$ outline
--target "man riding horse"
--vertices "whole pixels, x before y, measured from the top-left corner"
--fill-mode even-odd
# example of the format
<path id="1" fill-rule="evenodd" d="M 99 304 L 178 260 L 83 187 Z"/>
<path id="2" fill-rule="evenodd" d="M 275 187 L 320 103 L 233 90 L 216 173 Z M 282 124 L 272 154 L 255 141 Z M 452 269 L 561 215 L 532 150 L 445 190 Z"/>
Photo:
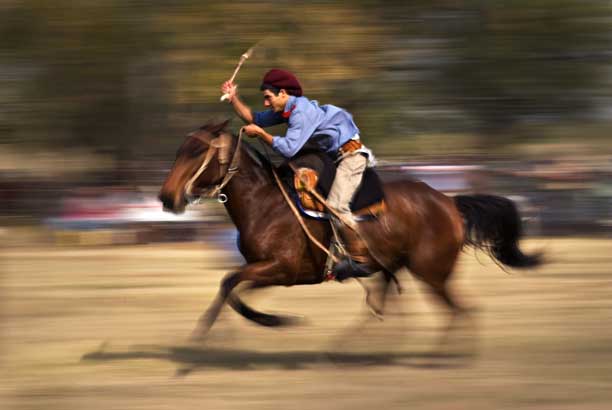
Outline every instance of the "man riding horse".
<path id="1" fill-rule="evenodd" d="M 222 85 L 221 90 L 235 111 L 247 125 L 243 129 L 249 137 L 258 137 L 287 159 L 293 159 L 307 143 L 309 148 L 314 148 L 331 156 L 336 162 L 336 174 L 326 201 L 339 217 L 331 216 L 332 224 L 340 233 L 350 256 L 335 266 L 334 271 L 350 271 L 355 277 L 371 273 L 366 264 L 368 257 L 367 247 L 358 231 L 358 223 L 351 212 L 350 204 L 362 181 L 366 168 L 375 164 L 373 153 L 361 143 L 359 131 L 350 113 L 343 109 L 333 105 L 320 105 L 315 101 L 303 96 L 302 88 L 296 76 L 289 71 L 278 69 L 271 69 L 264 75 L 260 88 L 267 110 L 254 113 L 238 96 L 237 85 L 230 80 Z M 285 136 L 273 136 L 263 129 L 286 122 L 288 126 Z"/>
<path id="2" fill-rule="evenodd" d="M 321 221 L 296 219 L 297 212 L 285 191 L 279 188 L 279 177 L 240 139 L 229 134 L 226 121 L 219 124 L 210 123 L 189 134 L 178 150 L 173 166 L 161 188 L 159 198 L 167 211 L 182 213 L 190 198 L 217 195 L 225 197 L 224 205 L 239 233 L 238 247 L 246 263 L 228 273 L 222 280 L 215 299 L 201 317 L 193 337 L 199 339 L 207 334 L 226 303 L 246 318 L 265 326 L 277 326 L 288 323 L 281 317 L 258 311 L 245 304 L 240 297 L 241 291 L 276 286 L 311 285 L 323 282 L 327 273 L 326 248 L 318 241 L 334 243 L 332 229 Z M 377 314 L 382 314 L 390 283 L 400 269 L 406 269 L 429 286 L 433 292 L 453 313 L 451 324 L 465 312 L 449 288 L 449 280 L 464 246 L 472 246 L 483 250 L 502 265 L 525 269 L 541 264 L 541 254 L 525 254 L 519 247 L 522 230 L 520 214 L 511 200 L 495 195 L 461 195 L 449 197 L 421 182 L 407 178 L 396 178 L 382 184 L 385 208 L 373 221 L 359 222 L 359 231 L 363 232 L 369 247 L 369 260 L 365 264 L 372 272 L 382 271 L 382 286 L 373 299 L 369 291 L 366 301 Z M 254 114 L 236 97 L 236 87 L 232 82 L 224 84 L 222 90 L 230 93 L 230 101 L 244 120 L 255 125 L 247 126 L 248 134 L 259 137 L 296 162 L 304 158 L 294 156 L 307 142 L 319 145 L 317 156 L 331 162 L 326 153 L 339 157 L 340 166 L 347 163 L 351 176 L 358 175 L 351 186 L 368 185 L 369 168 L 360 182 L 368 153 L 354 138 L 358 131 L 349 114 L 335 106 L 321 106 L 301 96 L 301 88 L 294 76 L 284 72 L 273 71 L 267 74 L 263 85 L 265 112 Z M 260 128 L 287 120 L 290 129 L 285 137 L 273 137 Z M 351 141 L 353 146 L 340 156 L 337 151 Z M 352 204 L 356 209 L 362 193 L 358 191 Z M 342 185 L 347 179 L 340 173 L 335 183 Z M 351 201 L 352 192 L 344 197 L 344 203 Z M 342 228 L 347 236 L 349 228 Z"/>

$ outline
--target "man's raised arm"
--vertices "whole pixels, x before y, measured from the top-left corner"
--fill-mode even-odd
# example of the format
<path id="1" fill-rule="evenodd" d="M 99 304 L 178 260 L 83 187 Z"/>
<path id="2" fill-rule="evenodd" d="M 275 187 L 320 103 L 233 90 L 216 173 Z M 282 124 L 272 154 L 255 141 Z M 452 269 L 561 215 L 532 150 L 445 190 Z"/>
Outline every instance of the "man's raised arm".
<path id="1" fill-rule="evenodd" d="M 222 85 L 221 90 L 222 94 L 227 94 L 227 99 L 230 103 L 239 117 L 246 123 L 249 124 L 253 123 L 253 115 L 251 110 L 246 104 L 242 102 L 238 95 L 237 90 L 237 85 L 229 81 L 227 81 Z"/>

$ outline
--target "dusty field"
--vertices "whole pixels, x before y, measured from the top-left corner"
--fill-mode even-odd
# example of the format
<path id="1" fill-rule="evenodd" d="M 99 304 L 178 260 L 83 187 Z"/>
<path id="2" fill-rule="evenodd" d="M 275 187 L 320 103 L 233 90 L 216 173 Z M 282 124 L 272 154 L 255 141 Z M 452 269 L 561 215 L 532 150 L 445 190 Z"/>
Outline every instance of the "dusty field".
<path id="1" fill-rule="evenodd" d="M 91 248 L 5 249 L 2 253 L 1 287 L 0 404 L 1 409 L 209 409 L 213 410 L 240 409 L 608 409 L 612 407 L 612 240 L 546 239 L 525 242 L 526 249 L 544 248 L 551 262 L 537 271 L 507 274 L 482 254 L 464 253 L 453 284 L 463 303 L 478 308 L 472 322 L 467 322 L 451 337 L 449 349 L 435 349 L 446 320 L 445 310 L 430 298 L 426 290 L 406 273 L 401 278 L 406 292 L 393 300 L 383 323 L 369 318 L 363 305 L 363 291 L 356 282 L 267 290 L 247 298 L 256 308 L 304 316 L 304 321 L 295 327 L 278 330 L 255 327 L 227 308 L 206 342 L 197 346 L 185 342 L 199 315 L 215 293 L 221 276 L 238 260 L 233 253 L 197 244 Z"/>

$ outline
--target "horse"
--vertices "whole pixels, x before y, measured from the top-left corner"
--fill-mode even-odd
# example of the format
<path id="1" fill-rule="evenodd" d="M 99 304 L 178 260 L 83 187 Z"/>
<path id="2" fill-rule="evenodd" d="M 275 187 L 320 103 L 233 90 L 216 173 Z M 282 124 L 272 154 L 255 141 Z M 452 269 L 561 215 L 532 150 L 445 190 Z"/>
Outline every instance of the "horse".
<path id="1" fill-rule="evenodd" d="M 274 286 L 286 286 L 319 284 L 325 280 L 326 253 L 309 240 L 274 179 L 271 163 L 248 144 L 229 132 L 226 121 L 218 124 L 210 123 L 191 133 L 177 151 L 175 162 L 160 191 L 159 198 L 167 212 L 181 213 L 193 198 L 202 195 L 220 195 L 231 219 L 239 232 L 238 247 L 246 262 L 238 269 L 225 275 L 214 300 L 200 318 L 192 335 L 193 339 L 201 339 L 208 333 L 225 303 L 247 319 L 264 326 L 279 326 L 287 323 L 287 318 L 258 311 L 245 304 L 239 296 L 242 290 Z M 405 177 L 382 183 L 387 210 L 374 219 L 358 223 L 360 230 L 376 257 L 372 263 L 374 271 L 383 271 L 384 277 L 381 293 L 385 296 L 397 270 L 406 268 L 417 278 L 426 283 L 455 317 L 467 311 L 457 301 L 447 284 L 464 245 L 483 248 L 500 264 L 517 268 L 533 268 L 541 263 L 541 254 L 525 254 L 520 250 L 521 218 L 511 200 L 495 195 L 447 196 L 422 182 Z M 329 222 L 307 219 L 303 223 L 321 244 L 329 244 L 333 234 Z"/>

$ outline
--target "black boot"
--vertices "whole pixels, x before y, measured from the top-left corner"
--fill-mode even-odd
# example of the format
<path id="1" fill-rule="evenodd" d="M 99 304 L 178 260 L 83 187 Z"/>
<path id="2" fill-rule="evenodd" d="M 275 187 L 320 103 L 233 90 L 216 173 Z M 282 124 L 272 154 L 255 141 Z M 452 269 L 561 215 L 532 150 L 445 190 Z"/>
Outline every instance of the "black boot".
<path id="1" fill-rule="evenodd" d="M 335 279 L 341 282 L 349 278 L 356 277 L 367 277 L 376 272 L 366 264 L 353 261 L 352 259 L 347 257 L 338 262 L 332 269 L 332 274 Z"/>
<path id="2" fill-rule="evenodd" d="M 360 237 L 356 231 L 347 226 L 340 226 L 340 235 L 344 243 L 346 249 L 349 255 L 337 263 L 332 270 L 332 275 L 340 282 L 352 277 L 365 277 L 369 276 L 375 272 L 367 265 L 370 260 L 368 249 L 364 240 Z"/>

